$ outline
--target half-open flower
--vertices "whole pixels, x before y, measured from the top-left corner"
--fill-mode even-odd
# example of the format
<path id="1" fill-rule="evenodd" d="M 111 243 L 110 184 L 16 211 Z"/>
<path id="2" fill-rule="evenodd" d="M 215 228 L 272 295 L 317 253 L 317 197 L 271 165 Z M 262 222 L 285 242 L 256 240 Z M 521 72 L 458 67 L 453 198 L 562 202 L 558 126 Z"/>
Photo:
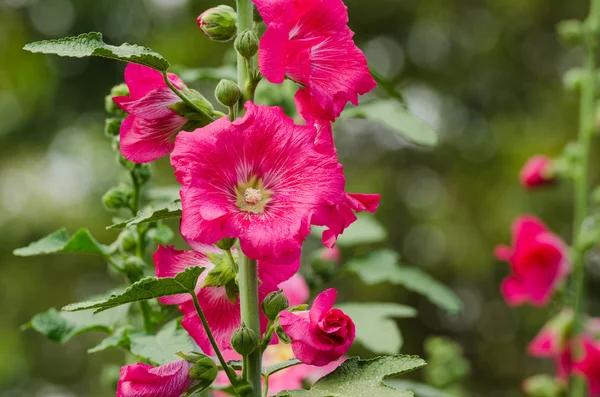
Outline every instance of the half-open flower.
<path id="1" fill-rule="evenodd" d="M 520 181 L 523 187 L 530 188 L 546 185 L 554 183 L 556 179 L 552 174 L 552 159 L 543 155 L 536 155 L 527 160 L 520 173 Z"/>
<path id="2" fill-rule="evenodd" d="M 184 360 L 179 360 L 156 367 L 148 364 L 138 363 L 128 365 L 121 368 L 116 397 L 178 397 L 190 387 L 193 382 L 189 377 L 189 371 L 191 364 Z"/>

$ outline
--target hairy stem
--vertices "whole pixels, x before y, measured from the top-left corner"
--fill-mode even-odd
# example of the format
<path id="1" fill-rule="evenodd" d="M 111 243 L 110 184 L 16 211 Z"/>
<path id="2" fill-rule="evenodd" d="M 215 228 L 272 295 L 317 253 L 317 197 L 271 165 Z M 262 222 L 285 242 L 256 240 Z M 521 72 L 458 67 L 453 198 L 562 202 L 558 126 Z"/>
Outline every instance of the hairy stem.
<path id="1" fill-rule="evenodd" d="M 252 88 L 254 77 L 252 74 L 251 69 L 247 65 L 252 63 L 239 54 L 237 54 L 237 63 L 238 85 L 242 92 L 242 96 L 240 100 L 238 113 L 243 115 L 243 106 L 246 101 L 252 101 L 254 96 Z M 253 3 L 249 0 L 236 0 L 237 10 L 237 32 L 238 34 L 248 29 L 253 29 Z"/>
<path id="2" fill-rule="evenodd" d="M 244 255 L 242 255 L 240 260 L 239 273 L 240 302 L 241 308 L 241 321 L 260 336 L 260 313 L 258 293 L 258 286 L 257 263 Z M 254 397 L 261 397 L 261 391 L 262 350 L 257 347 L 252 353 L 248 355 L 244 361 L 247 366 L 244 370 L 245 377 L 250 383 L 252 387 Z"/>
<path id="3" fill-rule="evenodd" d="M 574 178 L 575 201 L 574 222 L 574 241 L 577 246 L 583 223 L 588 212 L 588 200 L 589 190 L 588 181 L 589 155 L 592 137 L 595 130 L 595 109 L 597 84 L 596 79 L 596 54 L 598 47 L 598 33 L 600 29 L 600 0 L 591 0 L 590 15 L 585 22 L 584 35 L 584 41 L 586 53 L 585 75 L 585 82 L 582 86 L 581 93 L 578 141 L 580 148 L 580 159 Z M 572 284 L 572 288 L 574 299 L 573 303 L 575 315 L 573 333 L 577 336 L 583 333 L 585 313 L 585 266 L 584 262 L 585 250 L 578 249 L 575 254 Z M 580 377 L 576 376 L 572 379 L 571 397 L 585 397 L 586 393 L 585 381 Z M 579 346 L 575 346 L 574 352 L 576 357 L 581 353 Z"/>

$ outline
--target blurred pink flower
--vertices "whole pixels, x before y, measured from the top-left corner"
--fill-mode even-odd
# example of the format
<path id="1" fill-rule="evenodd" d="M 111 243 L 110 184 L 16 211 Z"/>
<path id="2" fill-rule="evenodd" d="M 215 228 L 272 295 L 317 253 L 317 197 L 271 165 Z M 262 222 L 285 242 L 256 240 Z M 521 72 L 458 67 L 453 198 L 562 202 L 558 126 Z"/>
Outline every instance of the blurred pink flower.
<path id="1" fill-rule="evenodd" d="M 538 357 L 552 358 L 555 361 L 557 377 L 562 380 L 567 380 L 571 372 L 572 364 L 570 342 L 570 332 L 573 321 L 573 311 L 570 309 L 565 309 L 547 323 L 538 334 L 530 343 L 528 347 L 528 351 L 531 356 Z"/>
<path id="2" fill-rule="evenodd" d="M 536 155 L 527 160 L 520 173 L 520 181 L 524 188 L 532 188 L 543 185 L 552 184 L 556 179 L 550 175 L 552 164 L 552 159 L 543 155 Z"/>
<path id="3" fill-rule="evenodd" d="M 177 179 L 182 185 L 181 194 L 183 209 L 181 232 L 189 243 L 213 244 L 225 237 L 238 237 L 242 251 L 251 258 L 273 263 L 284 264 L 296 261 L 300 255 L 301 244 L 309 233 L 311 224 L 327 226 L 323 234 L 324 243 L 331 247 L 340 233 L 357 218 L 353 211 L 367 210 L 374 211 L 378 202 L 378 196 L 366 195 L 347 195 L 344 191 L 345 180 L 342 169 L 334 153 L 322 153 L 315 150 L 316 128 L 311 126 L 297 126 L 280 108 L 255 105 L 247 101 L 245 116 L 233 122 L 224 117 L 195 132 L 178 136 L 171 158 Z"/>
<path id="4" fill-rule="evenodd" d="M 170 107 L 181 100 L 166 84 L 161 73 L 149 67 L 129 63 L 126 68 L 124 78 L 129 89 L 130 95 L 113 97 L 113 101 L 122 109 L 130 115 L 122 123 L 120 131 L 120 146 L 123 156 L 129 160 L 138 163 L 145 163 L 153 161 L 166 155 L 173 150 L 176 136 L 188 120 L 173 111 Z M 180 89 L 185 87 L 183 81 L 174 74 L 169 73 L 168 77 L 172 84 Z"/>
<path id="5" fill-rule="evenodd" d="M 308 286 L 303 276 L 297 273 L 288 280 L 283 282 L 278 285 L 279 288 L 283 290 L 283 294 L 288 298 L 290 306 L 296 306 L 307 302 L 310 295 L 310 291 Z"/>
<path id="6" fill-rule="evenodd" d="M 179 397 L 192 383 L 188 375 L 191 364 L 184 360 L 179 360 L 155 367 L 148 364 L 138 363 L 132 364 L 122 367 L 120 371 L 120 378 L 118 383 L 116 397 Z"/>
<path id="7" fill-rule="evenodd" d="M 502 282 L 501 290 L 506 300 L 509 305 L 518 305 L 528 301 L 535 306 L 543 306 L 548 303 L 553 293 L 569 272 L 571 267 L 568 257 L 568 249 L 564 242 L 557 236 L 547 229 L 545 225 L 538 219 L 532 216 L 527 215 L 517 218 L 513 224 L 513 247 L 499 246 L 495 249 L 495 254 L 498 259 L 510 262 L 512 273 Z"/>
<path id="8" fill-rule="evenodd" d="M 583 357 L 578 361 L 574 362 L 573 367 L 574 372 L 585 377 L 588 383 L 589 395 L 595 397 L 600 396 L 600 341 L 595 340 L 588 336 L 584 336 L 581 341 L 583 345 L 584 353 Z"/>
<path id="9" fill-rule="evenodd" d="M 316 119 L 333 120 L 338 117 L 348 102 L 358 105 L 358 96 L 367 93 L 375 87 L 376 83 L 369 71 L 366 58 L 360 49 L 354 44 L 353 37 L 354 33 L 348 28 L 348 10 L 341 0 L 299 0 L 295 1 L 275 0 L 253 0 L 266 25 L 267 29 L 260 42 L 259 53 L 259 67 L 262 74 L 272 83 L 281 84 L 286 76 L 304 86 L 297 91 L 295 99 L 300 113 L 311 123 Z"/>
<path id="10" fill-rule="evenodd" d="M 284 331 L 292 340 L 292 347 L 295 357 L 306 364 L 320 366 L 324 366 L 339 358 L 348 351 L 355 338 L 355 326 L 351 318 L 338 309 L 332 308 L 338 292 L 334 289 L 328 289 L 317 296 L 311 307 L 310 311 L 296 312 L 283 311 L 280 315 L 280 323 Z"/>

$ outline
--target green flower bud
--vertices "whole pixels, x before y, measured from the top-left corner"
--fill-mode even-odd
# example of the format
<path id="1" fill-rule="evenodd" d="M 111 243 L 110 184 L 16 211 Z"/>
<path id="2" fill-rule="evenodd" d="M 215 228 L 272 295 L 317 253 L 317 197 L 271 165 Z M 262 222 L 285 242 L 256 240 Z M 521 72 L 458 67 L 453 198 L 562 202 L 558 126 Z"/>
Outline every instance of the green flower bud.
<path id="1" fill-rule="evenodd" d="M 558 397 L 562 395 L 564 387 L 552 377 L 547 375 L 536 375 L 526 379 L 523 383 L 523 390 L 526 395 L 532 397 Z"/>
<path id="2" fill-rule="evenodd" d="M 226 238 L 222 239 L 215 244 L 217 247 L 223 250 L 227 250 L 231 249 L 234 245 L 237 239 L 235 238 Z"/>
<path id="3" fill-rule="evenodd" d="M 243 57 L 248 59 L 252 57 L 257 53 L 259 41 L 255 33 L 248 29 L 239 34 L 236 38 L 234 44 L 236 51 Z"/>
<path id="4" fill-rule="evenodd" d="M 111 146 L 112 150 L 120 154 L 120 136 L 114 136 L 111 142 Z"/>
<path id="5" fill-rule="evenodd" d="M 237 84 L 230 80 L 226 79 L 222 79 L 217 86 L 215 90 L 215 96 L 218 102 L 227 107 L 233 107 L 239 100 L 241 96 L 241 92 Z"/>
<path id="6" fill-rule="evenodd" d="M 132 190 L 130 186 L 123 184 L 119 185 L 110 189 L 103 195 L 102 200 L 105 207 L 109 210 L 118 210 L 124 208 L 128 208 L 130 205 L 132 197 Z"/>
<path id="7" fill-rule="evenodd" d="M 132 231 L 127 229 L 124 229 L 120 234 L 118 238 L 119 244 L 123 251 L 130 251 L 134 250 L 137 245 L 137 238 L 136 234 Z"/>
<path id="8" fill-rule="evenodd" d="M 281 311 L 286 310 L 289 306 L 289 302 L 286 296 L 284 295 L 282 290 L 269 293 L 265 298 L 262 303 L 262 309 L 265 316 L 270 320 L 275 320 Z"/>
<path id="9" fill-rule="evenodd" d="M 144 277 L 144 271 L 146 267 L 146 263 L 140 258 L 136 256 L 126 258 L 124 265 L 124 272 L 128 278 L 131 282 L 135 282 L 139 280 Z"/>
<path id="10" fill-rule="evenodd" d="M 215 41 L 224 42 L 232 40 L 235 36 L 237 31 L 237 15 L 234 9 L 225 5 L 221 5 L 216 7 L 208 9 L 197 18 L 197 22 L 198 26 L 211 40 Z"/>
<path id="11" fill-rule="evenodd" d="M 138 164 L 133 170 L 133 175 L 132 175 L 138 185 L 142 185 L 149 181 L 152 175 L 150 165 L 146 164 Z"/>
<path id="12" fill-rule="evenodd" d="M 277 324 L 275 330 L 276 333 L 279 339 L 282 343 L 291 343 L 291 339 L 285 332 L 281 326 L 282 325 Z"/>
<path id="13" fill-rule="evenodd" d="M 568 90 L 573 92 L 577 92 L 581 89 L 583 82 L 586 78 L 586 72 L 581 68 L 570 68 L 563 76 L 563 86 Z"/>
<path id="14" fill-rule="evenodd" d="M 257 348 L 259 341 L 258 335 L 253 330 L 248 328 L 243 322 L 241 327 L 235 330 L 232 336 L 231 341 L 232 346 L 235 351 L 242 355 L 247 355 L 253 352 Z"/>
<path id="15" fill-rule="evenodd" d="M 582 22 L 578 20 L 564 20 L 557 25 L 557 29 L 559 37 L 567 44 L 572 45 L 576 45 L 582 42 L 584 28 Z"/>
<path id="16" fill-rule="evenodd" d="M 118 136 L 120 132 L 120 128 L 123 120 L 120 118 L 107 118 L 105 121 L 105 127 L 104 132 L 107 137 L 111 137 Z"/>
<path id="17" fill-rule="evenodd" d="M 129 96 L 129 90 L 126 84 L 122 83 L 112 88 L 110 94 L 105 97 L 105 109 L 108 114 L 112 116 L 121 116 L 123 117 L 127 114 L 115 104 L 112 97 L 121 96 Z"/>
<path id="18" fill-rule="evenodd" d="M 201 357 L 200 355 L 195 361 L 194 365 L 190 368 L 189 373 L 190 378 L 199 381 L 199 385 L 196 385 L 196 390 L 202 390 L 211 385 L 216 378 L 218 374 L 218 368 L 213 359 L 207 356 Z"/>

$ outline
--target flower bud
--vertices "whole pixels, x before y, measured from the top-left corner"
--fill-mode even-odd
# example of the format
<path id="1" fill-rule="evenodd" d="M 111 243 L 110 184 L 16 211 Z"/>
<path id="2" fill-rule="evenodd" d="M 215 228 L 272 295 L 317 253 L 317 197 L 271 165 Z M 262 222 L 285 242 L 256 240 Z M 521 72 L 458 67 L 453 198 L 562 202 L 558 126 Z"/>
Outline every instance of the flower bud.
<path id="1" fill-rule="evenodd" d="M 572 45 L 576 45 L 582 43 L 583 33 L 583 23 L 578 20 L 571 19 L 562 21 L 557 25 L 558 34 L 561 39 L 567 44 Z"/>
<path id="2" fill-rule="evenodd" d="M 144 270 L 146 266 L 145 262 L 140 258 L 136 256 L 132 256 L 127 259 L 124 264 L 124 272 L 127 276 L 130 282 L 135 282 L 143 278 L 144 274 Z"/>
<path id="3" fill-rule="evenodd" d="M 120 132 L 120 128 L 123 120 L 120 118 L 107 118 L 105 121 L 105 127 L 104 132 L 107 137 L 111 137 L 118 136 Z"/>
<path id="4" fill-rule="evenodd" d="M 199 381 L 199 383 L 196 387 L 201 390 L 209 386 L 216 378 L 218 374 L 218 368 L 213 359 L 207 356 L 199 356 L 189 371 L 190 378 Z"/>
<path id="5" fill-rule="evenodd" d="M 102 200 L 105 207 L 110 210 L 118 210 L 124 208 L 128 208 L 130 205 L 132 197 L 132 190 L 130 186 L 123 184 L 119 185 L 110 189 L 103 195 Z"/>
<path id="6" fill-rule="evenodd" d="M 130 251 L 134 250 L 137 244 L 137 238 L 136 234 L 132 231 L 127 229 L 124 229 L 120 234 L 118 238 L 119 244 L 120 246 L 123 251 Z"/>
<path id="7" fill-rule="evenodd" d="M 234 9 L 225 5 L 221 5 L 210 9 L 209 9 L 202 13 L 197 19 L 198 26 L 211 40 L 215 41 L 224 42 L 232 40 L 235 36 L 237 31 L 237 15 Z"/>
<path id="8" fill-rule="evenodd" d="M 552 165 L 553 163 L 549 157 L 542 155 L 536 155 L 527 160 L 520 173 L 520 180 L 523 187 L 528 188 L 532 188 L 544 185 L 552 184 L 556 179 L 554 174 Z"/>
<path id="9" fill-rule="evenodd" d="M 114 97 L 119 96 L 129 96 L 129 90 L 126 84 L 122 83 L 122 84 L 117 85 L 112 88 L 110 94 L 105 97 L 105 109 L 108 114 L 112 116 L 124 116 L 127 114 L 123 110 L 118 107 L 113 100 Z"/>
<path id="10" fill-rule="evenodd" d="M 147 164 L 139 164 L 133 169 L 132 176 L 138 185 L 142 185 L 149 181 L 151 177 L 151 169 L 149 165 Z"/>
<path id="11" fill-rule="evenodd" d="M 533 397 L 558 397 L 562 395 L 564 387 L 552 377 L 548 375 L 536 375 L 526 379 L 522 384 L 522 389 L 526 396 Z"/>
<path id="12" fill-rule="evenodd" d="M 120 153 L 120 136 L 114 136 L 111 142 L 111 147 L 114 152 Z"/>
<path id="13" fill-rule="evenodd" d="M 236 83 L 230 80 L 226 79 L 222 79 L 217 86 L 215 90 L 215 96 L 218 102 L 227 107 L 233 107 L 239 100 L 241 95 L 241 91 Z"/>
<path id="14" fill-rule="evenodd" d="M 248 29 L 238 35 L 235 40 L 234 46 L 237 52 L 243 57 L 248 59 L 254 56 L 258 51 L 258 47 L 259 41 L 255 33 Z"/>
<path id="15" fill-rule="evenodd" d="M 227 250 L 231 249 L 234 245 L 237 239 L 235 238 L 224 238 L 220 240 L 214 245 L 223 250 Z"/>
<path id="16" fill-rule="evenodd" d="M 265 298 L 262 303 L 262 309 L 265 316 L 270 320 L 275 320 L 281 311 L 285 310 L 289 307 L 289 303 L 288 298 L 284 295 L 282 290 L 269 293 Z"/>
<path id="17" fill-rule="evenodd" d="M 578 92 L 581 88 L 586 78 L 586 72 L 581 68 L 570 68 L 563 76 L 563 86 L 568 90 L 574 92 Z"/>
<path id="18" fill-rule="evenodd" d="M 247 355 L 253 352 L 257 348 L 259 341 L 258 334 L 257 336 L 256 332 L 249 328 L 243 323 L 242 323 L 241 327 L 235 330 L 232 336 L 231 341 L 232 346 L 235 351 L 242 355 Z"/>

